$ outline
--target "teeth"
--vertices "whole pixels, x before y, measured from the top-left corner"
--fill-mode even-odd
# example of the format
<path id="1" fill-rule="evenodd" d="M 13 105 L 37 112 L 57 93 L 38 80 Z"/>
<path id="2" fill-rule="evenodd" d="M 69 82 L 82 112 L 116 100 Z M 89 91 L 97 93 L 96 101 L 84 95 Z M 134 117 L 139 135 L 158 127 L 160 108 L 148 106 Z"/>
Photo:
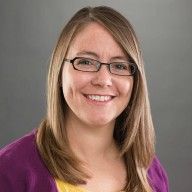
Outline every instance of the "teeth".
<path id="1" fill-rule="evenodd" d="M 107 101 L 111 99 L 111 96 L 106 96 L 92 95 L 88 95 L 87 97 L 92 100 L 99 101 L 103 102 L 101 101 Z"/>

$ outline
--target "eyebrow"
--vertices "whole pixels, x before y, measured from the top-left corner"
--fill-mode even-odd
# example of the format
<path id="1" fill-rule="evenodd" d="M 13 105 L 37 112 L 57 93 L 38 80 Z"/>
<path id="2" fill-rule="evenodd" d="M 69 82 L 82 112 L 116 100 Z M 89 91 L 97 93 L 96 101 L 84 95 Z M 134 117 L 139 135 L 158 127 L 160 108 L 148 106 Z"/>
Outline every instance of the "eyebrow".
<path id="1" fill-rule="evenodd" d="M 86 56 L 84 55 L 93 56 L 95 58 L 99 59 L 99 55 L 94 52 L 90 51 L 80 51 L 82 52 L 78 52 L 77 55 L 78 56 Z M 127 61 L 129 59 L 125 56 L 115 56 L 110 59 L 113 60 L 118 59 Z"/>
<path id="2" fill-rule="evenodd" d="M 95 53 L 90 51 L 80 51 L 82 52 L 78 52 L 77 55 L 78 56 L 87 55 L 92 56 L 98 58 L 100 57 Z"/>

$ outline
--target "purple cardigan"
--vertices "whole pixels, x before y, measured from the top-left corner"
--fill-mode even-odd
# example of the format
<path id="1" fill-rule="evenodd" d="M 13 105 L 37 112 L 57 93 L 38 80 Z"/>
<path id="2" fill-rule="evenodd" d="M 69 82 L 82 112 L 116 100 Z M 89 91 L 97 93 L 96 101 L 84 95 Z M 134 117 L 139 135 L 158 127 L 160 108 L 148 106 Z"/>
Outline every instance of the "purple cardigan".
<path id="1" fill-rule="evenodd" d="M 35 141 L 35 133 L 33 132 L 29 134 L 12 143 L 0 150 L 0 191 L 5 192 L 58 192 L 55 184 L 54 179 L 49 172 L 42 160 L 38 152 Z M 168 181 L 166 173 L 162 166 L 157 158 L 155 158 L 152 163 L 149 169 L 148 174 L 151 183 L 153 187 L 153 192 L 168 192 Z"/>

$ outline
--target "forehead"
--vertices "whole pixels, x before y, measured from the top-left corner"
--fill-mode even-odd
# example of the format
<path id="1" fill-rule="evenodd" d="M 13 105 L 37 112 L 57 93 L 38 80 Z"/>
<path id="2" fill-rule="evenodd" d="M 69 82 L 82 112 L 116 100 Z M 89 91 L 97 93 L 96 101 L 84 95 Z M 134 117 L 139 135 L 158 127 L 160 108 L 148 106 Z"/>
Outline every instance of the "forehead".
<path id="1" fill-rule="evenodd" d="M 126 57 L 126 55 L 122 48 L 120 46 L 115 40 L 108 30 L 101 25 L 95 22 L 91 22 L 93 23 L 90 23 L 81 30 L 76 36 L 73 40 L 69 48 L 68 56 L 70 54 L 74 55 L 80 52 L 92 52 L 99 56 L 97 57 L 110 56 L 112 57 L 117 56 Z"/>

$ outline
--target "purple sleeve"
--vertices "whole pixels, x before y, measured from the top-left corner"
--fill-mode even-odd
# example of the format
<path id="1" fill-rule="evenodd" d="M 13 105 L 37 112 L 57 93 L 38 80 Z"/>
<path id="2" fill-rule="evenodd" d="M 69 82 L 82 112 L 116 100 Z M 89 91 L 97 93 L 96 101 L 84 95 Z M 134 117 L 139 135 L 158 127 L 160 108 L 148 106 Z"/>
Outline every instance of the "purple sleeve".
<path id="1" fill-rule="evenodd" d="M 15 191 L 15 189 L 22 192 L 23 191 L 25 191 L 26 181 L 24 174 L 22 174 L 22 171 L 18 171 L 20 166 L 20 163 L 16 163 L 14 157 L 16 157 L 16 154 L 13 155 L 11 149 L 13 148 L 14 150 L 14 144 L 10 144 L 12 145 L 7 146 L 3 149 L 0 152 L 0 190 L 4 192 L 8 192 Z"/>
<path id="2" fill-rule="evenodd" d="M 54 180 L 51 176 L 49 172 L 43 163 L 39 155 L 36 147 L 35 138 L 34 134 L 30 134 L 12 143 L 4 148 L 0 150 L 0 191 L 5 192 L 45 192 L 43 191 L 52 192 L 57 192 Z"/>
<path id="3" fill-rule="evenodd" d="M 157 157 L 156 156 L 152 162 L 151 166 L 149 168 L 148 173 L 149 181 L 153 188 L 153 192 L 168 192 L 169 190 L 168 178 L 167 174 L 165 170 L 161 164 Z"/>

